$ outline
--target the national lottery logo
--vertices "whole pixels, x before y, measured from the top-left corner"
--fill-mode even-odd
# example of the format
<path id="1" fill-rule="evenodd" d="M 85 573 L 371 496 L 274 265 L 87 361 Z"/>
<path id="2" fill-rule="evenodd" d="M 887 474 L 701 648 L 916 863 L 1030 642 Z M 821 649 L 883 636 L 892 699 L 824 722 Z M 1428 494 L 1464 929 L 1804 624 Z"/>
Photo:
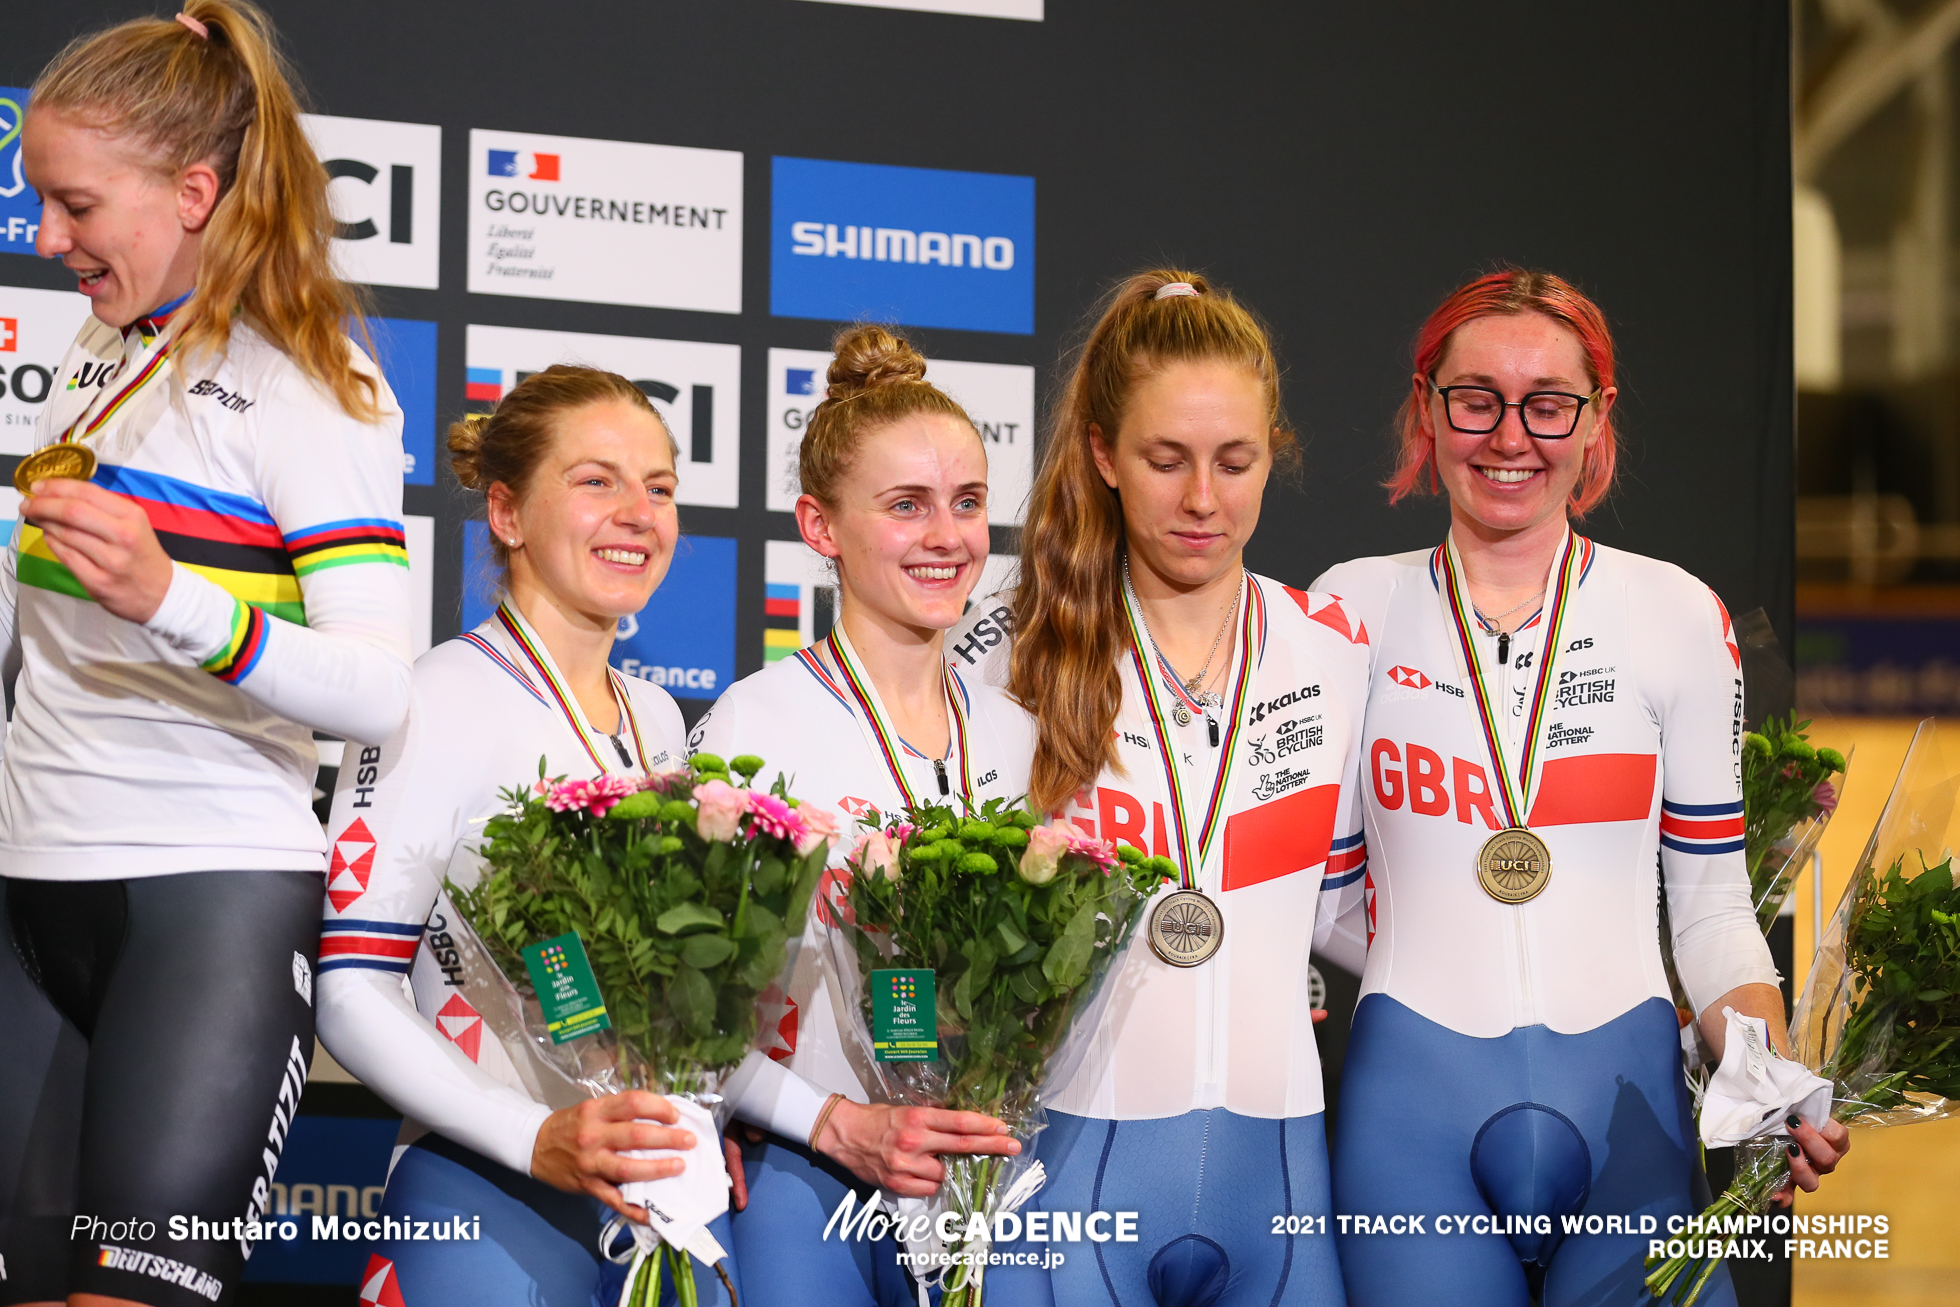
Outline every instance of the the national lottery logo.
<path id="1" fill-rule="evenodd" d="M 865 318 L 925 326 L 1025 334 L 1033 332 L 1034 178 L 1028 177 L 779 157 L 772 161 L 771 308 L 776 315 L 850 321 Z"/>

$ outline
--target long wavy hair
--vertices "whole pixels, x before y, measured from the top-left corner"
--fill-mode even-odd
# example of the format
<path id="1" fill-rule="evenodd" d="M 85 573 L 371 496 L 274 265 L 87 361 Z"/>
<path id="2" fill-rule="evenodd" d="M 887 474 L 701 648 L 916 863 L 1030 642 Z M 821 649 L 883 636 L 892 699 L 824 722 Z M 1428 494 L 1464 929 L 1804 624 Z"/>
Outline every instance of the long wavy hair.
<path id="1" fill-rule="evenodd" d="M 358 366 L 346 339 L 350 320 L 359 335 L 364 295 L 338 278 L 329 263 L 334 224 L 327 193 L 328 178 L 302 129 L 298 96 L 267 16 L 247 0 L 186 0 L 182 12 L 206 33 L 171 19 L 141 18 L 79 38 L 60 53 L 35 82 L 29 114 L 57 114 L 132 142 L 150 156 L 157 172 L 171 177 L 202 161 L 215 169 L 221 192 L 205 228 L 195 291 L 181 311 L 180 351 L 223 354 L 238 313 L 358 420 L 371 422 L 380 414 L 375 377 Z"/>
<path id="2" fill-rule="evenodd" d="M 1269 333 L 1252 312 L 1195 272 L 1165 268 L 1140 272 L 1119 283 L 1099 305 L 1099 316 L 1079 349 L 1034 480 L 1021 535 L 1020 577 L 1015 599 L 1009 690 L 1040 724 L 1030 781 L 1030 804 L 1036 811 L 1054 811 L 1116 761 L 1114 725 L 1122 700 L 1120 660 L 1125 628 L 1121 580 L 1126 531 L 1121 505 L 1096 468 L 1091 442 L 1092 427 L 1115 442 L 1136 383 L 1176 361 L 1223 360 L 1249 367 L 1262 383 L 1276 466 L 1298 462 L 1298 446 L 1281 410 L 1278 367 Z M 1157 297 L 1162 287 L 1185 282 L 1198 293 Z"/>

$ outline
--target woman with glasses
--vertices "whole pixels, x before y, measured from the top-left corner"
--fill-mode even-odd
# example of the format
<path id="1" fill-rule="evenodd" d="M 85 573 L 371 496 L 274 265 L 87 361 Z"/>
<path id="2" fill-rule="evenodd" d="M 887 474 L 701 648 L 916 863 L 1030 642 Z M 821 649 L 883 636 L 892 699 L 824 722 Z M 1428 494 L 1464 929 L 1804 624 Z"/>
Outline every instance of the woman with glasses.
<path id="1" fill-rule="evenodd" d="M 1451 501 L 1449 537 L 1435 548 L 1341 564 L 1317 581 L 1366 623 L 1373 649 L 1363 786 L 1370 871 L 1362 915 L 1369 944 L 1345 1068 L 1333 1161 L 1336 1210 L 1361 1218 L 1440 1213 L 1421 1233 L 1374 1233 L 1360 1220 L 1338 1242 L 1350 1302 L 1356 1307 L 1440 1301 L 1484 1305 L 1632 1303 L 1641 1299 L 1646 1237 L 1694 1211 L 1694 1128 L 1682 1081 L 1680 1027 L 1659 945 L 1658 899 L 1663 892 L 1676 967 L 1709 1044 L 1723 1052 L 1727 1009 L 1765 1021 L 1776 1048 L 1788 1052 L 1778 977 L 1754 917 L 1743 863 L 1739 758 L 1742 687 L 1737 646 L 1723 605 L 1706 586 L 1674 565 L 1594 544 L 1569 527 L 1610 490 L 1616 458 L 1613 345 L 1600 310 L 1568 283 L 1548 274 L 1507 269 L 1452 292 L 1420 330 L 1390 502 L 1441 486 Z M 1795 1182 L 1811 1191 L 1849 1147 L 1843 1126 L 1798 1124 L 1789 1145 Z M 1605 1232 L 1563 1235 L 1564 1215 L 1614 1217 Z M 1734 1302 L 1724 1271 L 1706 1301 Z"/>

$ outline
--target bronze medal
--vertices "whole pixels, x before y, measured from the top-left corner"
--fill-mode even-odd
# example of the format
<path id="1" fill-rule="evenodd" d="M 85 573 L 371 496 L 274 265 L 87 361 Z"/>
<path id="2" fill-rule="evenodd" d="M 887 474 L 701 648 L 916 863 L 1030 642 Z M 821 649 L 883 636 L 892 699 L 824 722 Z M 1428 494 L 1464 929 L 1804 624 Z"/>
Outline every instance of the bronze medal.
<path id="1" fill-rule="evenodd" d="M 1498 901 L 1507 904 L 1520 904 L 1535 898 L 1548 884 L 1551 873 L 1550 851 L 1542 838 L 1524 827 L 1511 827 L 1498 831 L 1485 841 L 1477 857 L 1478 878 L 1485 892 Z"/>
<path id="2" fill-rule="evenodd" d="M 96 456 L 90 448 L 75 443 L 66 443 L 47 446 L 23 458 L 17 465 L 13 475 L 14 486 L 23 496 L 30 495 L 32 485 L 37 481 L 56 478 L 89 480 L 98 466 Z"/>
<path id="3" fill-rule="evenodd" d="M 1153 952 L 1166 963 L 1181 968 L 1198 966 L 1210 959 L 1222 944 L 1223 926 L 1222 913 L 1214 902 L 1197 890 L 1183 889 L 1164 896 L 1155 906 L 1149 919 L 1148 938 Z"/>

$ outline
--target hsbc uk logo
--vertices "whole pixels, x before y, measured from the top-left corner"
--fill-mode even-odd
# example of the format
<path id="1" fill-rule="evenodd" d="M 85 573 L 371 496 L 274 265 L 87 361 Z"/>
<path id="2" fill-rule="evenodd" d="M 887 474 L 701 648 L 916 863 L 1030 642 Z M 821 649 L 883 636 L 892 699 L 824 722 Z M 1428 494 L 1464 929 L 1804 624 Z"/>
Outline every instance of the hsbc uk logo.
<path id="1" fill-rule="evenodd" d="M 1396 684 L 1413 689 L 1427 689 L 1432 683 L 1431 678 L 1418 670 L 1404 666 L 1398 665 L 1389 669 L 1388 676 Z"/>

